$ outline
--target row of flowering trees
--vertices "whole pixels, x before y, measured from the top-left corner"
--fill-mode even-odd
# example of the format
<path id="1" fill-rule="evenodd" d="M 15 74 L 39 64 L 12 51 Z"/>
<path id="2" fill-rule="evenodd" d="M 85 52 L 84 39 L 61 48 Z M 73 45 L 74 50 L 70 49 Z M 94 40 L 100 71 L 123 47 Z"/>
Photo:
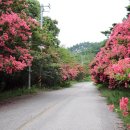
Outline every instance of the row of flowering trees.
<path id="1" fill-rule="evenodd" d="M 58 85 L 62 83 L 67 82 L 76 78 L 76 77 L 80 78 L 83 72 L 80 65 L 73 64 L 69 63 L 68 65 L 63 65 L 70 61 L 74 62 L 70 56 L 67 51 L 63 51 L 64 49 L 59 50 L 59 41 L 57 37 L 59 32 L 57 25 L 57 21 L 45 16 L 44 20 L 43 29 L 40 28 L 39 20 L 40 10 L 40 3 L 36 0 L 0 0 L 0 88 L 3 84 L 4 87 L 9 86 L 7 87 L 23 86 L 27 85 L 28 77 L 28 67 L 31 66 L 32 68 L 32 84 L 36 84 L 39 83 L 39 75 L 41 76 L 40 83 L 48 85 Z M 42 50 L 39 49 L 39 46 L 44 46 L 44 49 Z M 55 78 L 57 80 L 54 84 Z M 64 66 L 70 67 L 68 68 Z"/>
<path id="2" fill-rule="evenodd" d="M 100 51 L 90 65 L 90 72 L 95 83 L 103 83 L 108 85 L 110 89 L 111 88 L 122 87 L 128 88 L 129 87 L 130 79 L 130 17 L 126 18 L 128 19 L 123 20 L 123 22 L 115 25 L 109 38 L 106 43 L 106 44 Z"/>
<path id="3" fill-rule="evenodd" d="M 83 79 L 85 72 L 84 74 L 85 71 L 83 67 L 84 66 L 82 66 L 78 64 L 74 65 L 76 66 L 71 66 L 68 64 L 64 64 L 62 65 L 61 66 L 61 73 L 62 79 L 63 81 L 76 79 L 79 80 Z"/>
<path id="4" fill-rule="evenodd" d="M 127 17 L 127 18 L 122 21 L 122 23 L 119 23 L 114 26 L 108 39 L 104 47 L 100 49 L 100 53 L 99 51 L 96 56 L 90 65 L 90 71 L 92 78 L 93 81 L 98 84 L 103 84 L 107 87 L 111 89 L 115 89 L 119 88 L 124 89 L 130 88 L 130 16 Z M 112 103 L 113 104 L 109 105 L 110 110 L 113 110 L 118 111 L 124 116 L 122 117 L 126 117 L 130 115 L 129 106 L 129 98 L 127 97 L 123 97 L 120 99 L 118 99 L 119 109 L 117 106 Z M 130 127 L 129 123 L 127 127 L 130 128 Z M 117 97 L 112 97 L 115 98 L 119 98 Z M 116 95 L 119 96 L 119 95 L 120 94 Z M 116 107 L 118 108 L 115 108 L 115 105 Z"/>

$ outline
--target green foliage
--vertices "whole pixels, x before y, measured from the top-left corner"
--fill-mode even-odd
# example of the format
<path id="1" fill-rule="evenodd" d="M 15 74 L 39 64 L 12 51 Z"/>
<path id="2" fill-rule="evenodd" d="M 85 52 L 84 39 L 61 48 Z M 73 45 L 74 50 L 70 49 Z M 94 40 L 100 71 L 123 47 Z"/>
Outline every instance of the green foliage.
<path id="1" fill-rule="evenodd" d="M 100 32 L 103 34 L 108 38 L 111 33 L 111 31 L 109 30 L 105 31 Z"/>
<path id="2" fill-rule="evenodd" d="M 8 6 L 9 9 L 11 6 L 12 11 L 19 14 L 24 12 L 26 9 L 28 5 L 26 0 L 13 0 L 13 4 L 9 5 Z"/>
<path id="3" fill-rule="evenodd" d="M 84 81 L 91 81 L 91 77 L 88 72 L 85 76 Z"/>
<path id="4" fill-rule="evenodd" d="M 130 6 L 129 4 L 126 8 L 127 12 L 128 10 L 127 17 L 128 17 L 130 13 Z"/>
<path id="5" fill-rule="evenodd" d="M 40 90 L 42 89 L 40 89 L 36 86 L 32 86 L 31 89 L 25 88 L 27 87 L 22 88 L 12 89 L 13 90 L 4 91 L 0 93 L 0 101 L 1 101 L 12 98 L 24 95 L 27 95 L 36 93 Z"/>
<path id="6" fill-rule="evenodd" d="M 78 73 L 78 74 L 75 79 L 75 80 L 80 81 L 82 81 L 84 79 L 85 73 L 82 72 Z"/>
<path id="7" fill-rule="evenodd" d="M 60 63 L 64 63 L 67 64 L 70 63 L 68 64 L 72 63 L 72 64 L 76 62 L 76 60 L 73 54 L 67 49 L 63 47 L 59 47 L 58 49 L 57 47 L 57 51 L 59 55 L 58 56 L 60 60 Z"/>
<path id="8" fill-rule="evenodd" d="M 92 60 L 95 56 L 100 50 L 100 48 L 104 46 L 106 41 L 105 39 L 104 41 L 102 41 L 98 43 L 94 42 L 96 43 L 85 42 L 78 44 L 75 45 L 69 48 L 69 49 L 72 53 L 74 55 L 75 59 L 78 63 L 83 64 L 86 70 L 87 75 L 84 77 L 87 77 L 83 79 L 86 81 L 90 81 L 91 79 L 89 73 L 89 65 Z"/>
<path id="9" fill-rule="evenodd" d="M 44 21 L 43 25 L 44 23 L 43 27 L 45 30 L 51 33 L 53 33 L 51 34 L 55 37 L 58 36 L 60 30 L 57 28 L 58 21 L 54 20 L 52 20 L 52 19 L 48 17 L 44 17 Z"/>
<path id="10" fill-rule="evenodd" d="M 40 20 L 40 4 L 38 0 L 26 0 L 28 5 L 28 7 L 25 12 L 26 12 L 27 15 L 30 16 L 35 19 Z"/>
<path id="11" fill-rule="evenodd" d="M 102 41 L 98 43 L 92 43 L 86 42 L 78 44 L 75 45 L 69 48 L 69 49 L 74 55 L 78 62 L 81 63 L 83 62 L 83 65 L 84 63 L 87 68 L 88 66 L 88 65 L 92 60 L 96 54 L 100 51 L 100 48 L 104 46 L 106 41 L 105 39 L 104 41 Z"/>
<path id="12" fill-rule="evenodd" d="M 3 91 L 12 89 L 19 88 L 17 87 L 21 88 L 26 85 L 27 87 L 28 81 L 28 68 L 24 69 L 24 70 L 20 72 L 16 72 L 10 75 L 9 75 L 4 72 L 0 72 L 0 78 L 1 76 L 0 81 L 0 91 Z"/>
<path id="13" fill-rule="evenodd" d="M 60 66 L 59 65 L 51 64 L 53 65 L 44 66 L 44 67 L 42 71 L 42 83 L 48 87 L 52 87 L 60 85 L 61 81 L 60 68 Z"/>
<path id="14" fill-rule="evenodd" d="M 67 63 L 72 64 L 76 62 L 69 51 L 66 49 L 62 47 L 50 47 L 47 49 L 43 49 L 42 52 L 34 51 L 33 50 L 34 59 L 32 67 L 32 79 L 33 83 L 37 83 L 38 85 L 40 70 L 42 73 L 42 82 L 43 86 L 49 86 L 50 88 L 54 88 L 54 85 L 57 89 L 57 86 L 65 86 L 69 84 L 67 82 L 63 82 L 61 78 L 60 72 L 60 68 L 61 64 Z"/>
<path id="15" fill-rule="evenodd" d="M 99 43 L 97 42 L 93 43 L 89 42 L 85 42 L 77 44 L 69 48 L 69 49 L 72 53 L 77 54 L 78 53 L 79 55 L 79 53 L 83 54 L 88 53 L 92 53 L 97 54 L 95 53 L 99 52 L 100 48 L 105 45 L 106 40 L 100 42 Z"/>
<path id="16" fill-rule="evenodd" d="M 32 44 L 31 49 L 39 51 L 39 46 L 44 46 L 47 50 L 50 47 L 58 47 L 60 42 L 59 41 L 57 37 L 60 30 L 59 29 L 57 26 L 58 22 L 56 20 L 52 20 L 52 19 L 48 17 L 44 17 L 43 29 L 40 28 L 40 26 L 32 26 L 32 31 L 31 46 Z"/>
<path id="17" fill-rule="evenodd" d="M 55 47 L 59 46 L 60 41 L 59 41 L 57 37 L 59 33 L 60 30 L 59 29 L 57 26 L 58 22 L 56 20 L 52 20 L 52 19 L 48 17 L 44 17 L 43 29 L 44 41 L 45 44 L 51 46 L 57 46 Z"/>
<path id="18" fill-rule="evenodd" d="M 117 23 L 113 23 L 112 25 L 113 26 L 108 29 L 110 30 L 102 31 L 101 33 L 103 34 L 108 38 L 110 35 L 113 29 L 116 24 Z"/>

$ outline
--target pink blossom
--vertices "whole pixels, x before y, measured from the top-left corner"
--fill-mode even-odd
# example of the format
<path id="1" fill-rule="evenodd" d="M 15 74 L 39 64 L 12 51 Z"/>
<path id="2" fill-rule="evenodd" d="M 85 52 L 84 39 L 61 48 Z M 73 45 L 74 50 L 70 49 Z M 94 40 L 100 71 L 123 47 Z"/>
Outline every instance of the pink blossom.
<path id="1" fill-rule="evenodd" d="M 130 124 L 127 124 L 127 129 L 130 130 Z"/>
<path id="2" fill-rule="evenodd" d="M 76 77 L 79 73 L 84 71 L 82 66 L 78 64 L 73 66 L 71 66 L 68 64 L 63 64 L 61 67 L 61 74 L 63 81 L 66 80 L 70 80 L 71 78 L 71 80 L 76 78 Z"/>
<path id="3" fill-rule="evenodd" d="M 130 74 L 128 74 L 128 78 L 130 78 Z"/>
<path id="4" fill-rule="evenodd" d="M 100 49 L 100 53 L 99 51 L 96 56 L 90 65 L 90 74 L 92 75 L 92 79 L 97 83 L 108 83 L 109 88 L 122 87 L 128 88 L 128 85 L 130 81 L 130 76 L 129 72 L 130 66 L 130 30 L 129 32 L 130 24 L 130 15 L 128 18 L 121 23 L 117 24 L 114 27 L 109 38 L 106 43 L 104 47 Z M 120 82 L 121 80 L 121 84 Z"/>
<path id="5" fill-rule="evenodd" d="M 3 37 L 6 42 L 8 39 L 9 38 L 7 33 L 3 33 Z"/>
<path id="6" fill-rule="evenodd" d="M 113 105 L 115 104 L 111 104 L 109 105 L 108 106 L 110 111 L 114 111 L 115 106 Z"/>
<path id="7" fill-rule="evenodd" d="M 28 40 L 31 35 L 30 28 L 27 23 L 26 23 L 24 19 L 21 19 L 16 13 L 10 12 L 12 13 L 2 13 L 0 16 L 0 23 L 1 27 L 0 29 L 2 32 L 0 35 L 0 48 L 1 48 L 3 52 L 1 53 L 0 51 L 0 71 L 4 71 L 8 74 L 12 74 L 14 72 L 23 70 L 26 67 L 31 65 L 33 58 L 29 53 L 30 53 L 28 49 Z M 7 5 L 12 3 L 12 0 L 5 1 L 7 2 L 2 1 L 2 4 Z M 20 39 L 19 43 L 18 40 L 16 39 Z M 5 27 L 6 24 L 6 29 Z M 5 52 L 7 53 L 2 53 Z"/>
<path id="8" fill-rule="evenodd" d="M 128 105 L 129 99 L 126 97 L 122 97 L 122 99 L 120 99 L 120 109 L 122 112 L 123 116 L 128 116 L 129 112 L 128 114 Z"/>
<path id="9" fill-rule="evenodd" d="M 123 114 L 122 114 L 124 117 L 128 116 L 129 112 L 127 111 L 123 111 Z"/>

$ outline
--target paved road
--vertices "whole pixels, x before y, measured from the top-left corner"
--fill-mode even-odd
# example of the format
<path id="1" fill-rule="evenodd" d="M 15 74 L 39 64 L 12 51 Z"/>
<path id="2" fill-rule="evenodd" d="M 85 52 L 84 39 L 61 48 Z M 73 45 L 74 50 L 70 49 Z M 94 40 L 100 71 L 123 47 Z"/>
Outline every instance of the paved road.
<path id="1" fill-rule="evenodd" d="M 48 92 L 44 92 L 34 95 L 21 97 L 15 100 L 9 101 L 7 103 L 0 106 L 0 130 L 124 130 L 121 128 L 119 128 L 119 124 L 121 123 L 120 119 L 118 119 L 116 114 L 112 112 L 109 111 L 107 106 L 106 103 L 105 98 L 101 97 L 99 92 L 96 89 L 94 85 L 90 82 L 89 83 L 85 82 L 84 83 L 80 83 L 76 84 L 71 88 Z"/>

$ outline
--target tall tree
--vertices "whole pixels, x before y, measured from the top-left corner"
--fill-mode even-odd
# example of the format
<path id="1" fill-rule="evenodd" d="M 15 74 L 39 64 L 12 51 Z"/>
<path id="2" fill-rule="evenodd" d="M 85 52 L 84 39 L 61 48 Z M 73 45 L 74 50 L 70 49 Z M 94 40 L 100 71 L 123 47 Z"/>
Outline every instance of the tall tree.
<path id="1" fill-rule="evenodd" d="M 19 15 L 14 12 L 13 11 L 12 4 L 13 6 L 13 0 L 7 1 L 2 0 L 0 4 L 0 8 L 1 7 L 3 11 L 0 10 L 1 14 L 0 12 L 0 71 L 4 71 L 7 73 L 11 73 L 17 71 L 22 70 L 26 67 L 30 65 L 31 65 L 32 60 L 32 56 L 29 54 L 28 45 L 29 41 L 29 37 L 31 36 L 30 28 L 24 20 L 19 17 Z M 8 5 L 8 9 L 7 7 Z"/>
<path id="2" fill-rule="evenodd" d="M 57 37 L 60 31 L 58 27 L 57 26 L 58 22 L 56 20 L 52 20 L 52 19 L 48 17 L 44 17 L 44 21 L 43 28 L 44 35 L 46 44 L 50 45 L 51 46 L 59 46 L 60 41 L 59 41 Z"/>
<path id="3" fill-rule="evenodd" d="M 33 18 L 38 20 L 39 22 L 40 18 L 40 4 L 38 0 L 26 0 L 28 5 L 28 9 L 25 10 L 27 11 L 25 11 L 27 15 L 31 16 Z"/>

